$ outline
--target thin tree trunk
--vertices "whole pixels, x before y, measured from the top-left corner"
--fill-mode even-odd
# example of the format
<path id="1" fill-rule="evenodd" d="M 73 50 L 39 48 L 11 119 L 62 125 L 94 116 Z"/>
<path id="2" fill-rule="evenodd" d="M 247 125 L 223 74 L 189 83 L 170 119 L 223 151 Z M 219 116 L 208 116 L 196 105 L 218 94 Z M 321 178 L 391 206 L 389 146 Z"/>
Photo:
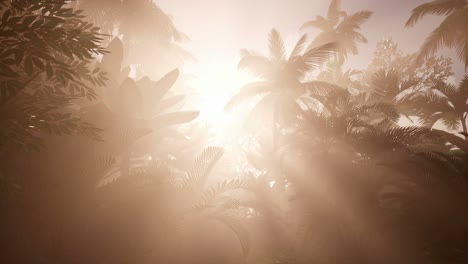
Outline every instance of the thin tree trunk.
<path id="1" fill-rule="evenodd" d="M 273 151 L 276 152 L 277 148 L 277 144 L 278 130 L 277 125 L 279 117 L 279 113 L 280 109 L 279 108 L 280 104 L 279 103 L 280 99 L 278 96 L 275 101 L 274 107 L 273 124 L 272 129 L 273 127 Z"/>
<path id="2" fill-rule="evenodd" d="M 121 176 L 123 176 L 125 177 L 129 175 L 130 167 L 130 150 L 128 149 L 122 154 L 121 169 Z"/>
<path id="3" fill-rule="evenodd" d="M 463 133 L 465 140 L 468 140 L 468 130 L 466 122 L 466 117 L 467 119 L 468 114 L 462 114 L 461 120 L 463 131 Z"/>

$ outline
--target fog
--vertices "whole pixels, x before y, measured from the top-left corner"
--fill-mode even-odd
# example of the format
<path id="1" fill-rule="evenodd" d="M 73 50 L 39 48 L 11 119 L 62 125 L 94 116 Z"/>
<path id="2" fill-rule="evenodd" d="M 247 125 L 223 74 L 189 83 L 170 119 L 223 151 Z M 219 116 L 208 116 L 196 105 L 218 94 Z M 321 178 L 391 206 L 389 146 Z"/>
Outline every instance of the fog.
<path id="1" fill-rule="evenodd" d="M 165 0 L 0 0 L 0 243 L 2 247 L 0 263 L 92 263 L 257 264 L 468 263 L 468 41 L 468 0 L 359 1 L 355 0 L 253 0 L 201 0 L 197 1 Z"/>

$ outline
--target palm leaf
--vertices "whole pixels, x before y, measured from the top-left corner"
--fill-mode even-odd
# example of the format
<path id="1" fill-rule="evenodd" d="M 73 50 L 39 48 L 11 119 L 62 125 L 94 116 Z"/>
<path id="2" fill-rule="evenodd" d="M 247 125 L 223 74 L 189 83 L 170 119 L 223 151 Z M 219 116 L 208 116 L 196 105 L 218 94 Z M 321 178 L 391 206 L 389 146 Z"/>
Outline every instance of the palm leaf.
<path id="1" fill-rule="evenodd" d="M 330 25 L 328 21 L 323 17 L 321 16 L 317 16 L 315 20 L 311 20 L 304 23 L 300 28 L 302 30 L 309 27 L 314 27 L 323 31 L 329 30 L 330 29 Z"/>
<path id="2" fill-rule="evenodd" d="M 290 57 L 291 58 L 295 57 L 300 56 L 300 55 L 304 50 L 307 38 L 307 35 L 305 34 L 303 34 L 301 38 L 298 41 L 291 52 Z"/>
<path id="3" fill-rule="evenodd" d="M 445 19 L 426 39 L 423 44 L 418 55 L 417 60 L 419 63 L 429 56 L 435 54 L 440 48 L 445 47 L 453 47 L 457 42 L 457 34 L 453 30 L 459 27 L 459 18 L 456 16 L 450 16 Z"/>
<path id="4" fill-rule="evenodd" d="M 374 113 L 381 113 L 395 122 L 398 121 L 398 120 L 400 116 L 395 106 L 391 104 L 381 103 L 376 103 L 374 104 L 366 105 L 362 105 L 357 107 L 353 109 L 352 114 L 353 115 L 361 116 L 362 115 L 368 115 Z"/>
<path id="5" fill-rule="evenodd" d="M 365 11 L 359 11 L 349 16 L 347 16 L 343 19 L 342 23 L 338 24 L 337 31 L 342 32 L 349 32 L 360 29 L 361 24 L 365 22 L 372 16 L 373 12 L 363 10 Z M 367 43 L 367 39 L 363 37 L 359 39 L 365 43 Z"/>
<path id="6" fill-rule="evenodd" d="M 343 88 L 337 85 L 328 82 L 320 81 L 311 81 L 309 82 L 303 83 L 302 85 L 306 91 L 307 91 L 313 96 L 311 97 L 317 96 L 324 97 L 336 92 L 344 90 Z"/>
<path id="7" fill-rule="evenodd" d="M 332 0 L 329 6 L 327 15 L 327 19 L 334 25 L 338 23 L 339 18 L 341 14 L 341 0 Z"/>
<path id="8" fill-rule="evenodd" d="M 217 220 L 224 224 L 228 227 L 234 232 L 238 239 L 240 243 L 244 257 L 248 257 L 251 245 L 250 240 L 250 236 L 249 232 L 242 224 L 240 217 L 233 213 L 224 212 L 222 213 L 218 213 L 213 215 L 212 217 Z"/>
<path id="9" fill-rule="evenodd" d="M 243 179 L 232 179 L 230 180 L 226 180 L 212 187 L 207 189 L 202 192 L 200 200 L 195 207 L 198 208 L 204 208 L 216 205 L 215 201 L 219 196 L 228 194 L 235 190 L 244 189 L 248 189 L 252 183 L 250 181 Z"/>
<path id="10" fill-rule="evenodd" d="M 194 163 L 192 167 L 188 172 L 187 177 L 184 181 L 183 186 L 188 187 L 194 189 L 199 189 L 204 185 L 209 173 L 223 154 L 223 149 L 218 147 L 208 147 L 196 158 Z"/>
<path id="11" fill-rule="evenodd" d="M 238 64 L 238 69 L 241 70 L 245 69 L 246 70 L 253 74 L 258 76 L 259 77 L 264 76 L 269 74 L 270 68 L 270 63 L 269 59 L 261 55 L 252 53 L 246 50 L 241 50 L 242 56 Z"/>
<path id="12" fill-rule="evenodd" d="M 410 17 L 406 23 L 406 27 L 414 26 L 417 22 L 425 16 L 430 14 L 439 15 L 449 15 L 453 12 L 466 6 L 466 0 L 440 0 L 438 1 L 434 1 L 427 3 L 425 3 L 413 9 Z"/>
<path id="13" fill-rule="evenodd" d="M 456 146 L 462 150 L 467 151 L 468 151 L 468 141 L 467 141 L 460 137 L 449 132 L 437 129 L 433 129 L 431 130 L 440 135 L 448 142 L 455 146 Z"/>
<path id="14" fill-rule="evenodd" d="M 399 127 L 391 128 L 385 131 L 383 135 L 386 141 L 394 143 L 400 145 L 407 146 L 423 142 L 441 142 L 441 137 L 427 128 L 414 126 L 407 126 L 405 127 Z"/>
<path id="15" fill-rule="evenodd" d="M 270 55 L 274 58 L 278 60 L 283 60 L 285 57 L 285 48 L 284 43 L 281 37 L 277 31 L 278 30 L 272 29 L 269 36 L 269 45 Z"/>
<path id="16" fill-rule="evenodd" d="M 308 65 L 314 68 L 318 68 L 319 67 L 329 59 L 334 53 L 337 46 L 337 42 L 330 42 L 311 49 L 304 53 L 302 57 L 303 61 Z"/>
<path id="17" fill-rule="evenodd" d="M 225 111 L 229 111 L 234 108 L 233 107 L 237 105 L 241 102 L 249 98 L 251 98 L 257 95 L 258 95 L 269 92 L 271 89 L 270 84 L 266 82 L 258 81 L 260 82 L 255 82 L 248 84 L 241 88 L 241 89 L 238 93 L 233 96 L 225 106 Z"/>

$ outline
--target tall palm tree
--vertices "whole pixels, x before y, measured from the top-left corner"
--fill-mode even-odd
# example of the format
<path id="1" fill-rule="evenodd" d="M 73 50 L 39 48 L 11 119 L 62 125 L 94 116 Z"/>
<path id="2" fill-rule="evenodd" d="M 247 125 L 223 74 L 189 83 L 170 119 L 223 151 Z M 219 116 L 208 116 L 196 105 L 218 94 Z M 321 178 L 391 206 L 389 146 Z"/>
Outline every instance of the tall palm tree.
<path id="1" fill-rule="evenodd" d="M 318 16 L 313 20 L 307 21 L 302 25 L 301 29 L 312 27 L 319 29 L 321 32 L 310 45 L 312 47 L 333 41 L 338 41 L 337 52 L 337 59 L 341 65 L 350 53 L 354 55 L 358 54 L 357 45 L 359 43 L 367 43 L 367 40 L 363 34 L 359 32 L 361 25 L 371 17 L 372 13 L 371 11 L 364 10 L 348 15 L 345 11 L 341 10 L 341 0 L 332 0 L 329 7 L 327 17 Z"/>
<path id="2" fill-rule="evenodd" d="M 307 93 L 313 96 L 324 96 L 337 89 L 338 86 L 325 82 L 319 81 L 304 81 L 306 74 L 318 69 L 332 55 L 335 48 L 335 43 L 327 43 L 304 52 L 306 41 L 306 35 L 304 35 L 298 40 L 290 54 L 286 54 L 285 47 L 283 40 L 276 30 L 272 29 L 269 38 L 269 46 L 270 56 L 266 57 L 257 53 L 244 49 L 240 51 L 242 57 L 238 65 L 238 69 L 244 69 L 255 75 L 259 80 L 246 85 L 226 104 L 225 109 L 229 110 L 246 99 L 259 95 L 264 95 L 262 99 L 257 103 L 253 110 L 254 112 L 264 109 L 269 109 L 273 108 L 273 139 L 276 143 L 277 125 L 280 117 L 284 117 L 285 109 L 298 106 L 296 100 L 302 95 Z"/>
<path id="3" fill-rule="evenodd" d="M 468 23 L 468 2 L 465 0 L 436 0 L 431 2 L 425 3 L 413 9 L 410 17 L 406 23 L 406 27 L 412 27 L 425 16 L 430 14 L 439 15 L 445 15 L 446 17 L 442 22 L 428 37 L 421 48 L 418 58 L 420 60 L 424 59 L 433 54 L 443 47 L 455 48 L 457 52 L 459 59 L 465 63 L 465 70 L 468 65 L 468 31 L 466 27 Z"/>

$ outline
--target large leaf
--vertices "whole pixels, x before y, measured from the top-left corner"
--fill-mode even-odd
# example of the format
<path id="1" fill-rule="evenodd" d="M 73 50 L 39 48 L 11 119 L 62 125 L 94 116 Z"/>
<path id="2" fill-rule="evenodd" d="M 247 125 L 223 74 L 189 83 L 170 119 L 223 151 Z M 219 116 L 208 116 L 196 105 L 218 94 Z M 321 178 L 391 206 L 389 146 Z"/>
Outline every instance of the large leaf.
<path id="1" fill-rule="evenodd" d="M 120 107 L 118 109 L 114 109 L 115 112 L 121 113 L 128 117 L 141 117 L 143 109 L 143 98 L 141 93 L 138 87 L 133 79 L 127 77 L 122 84 L 119 89 L 118 103 L 116 104 Z"/>
<path id="2" fill-rule="evenodd" d="M 166 93 L 167 93 L 177 80 L 179 75 L 179 71 L 180 70 L 176 69 L 163 76 L 159 81 L 156 82 L 152 88 L 153 89 L 154 89 L 153 97 L 150 99 L 154 102 L 157 102 L 161 100 Z"/>
<path id="3" fill-rule="evenodd" d="M 185 96 L 183 95 L 178 95 L 170 97 L 169 97 L 160 101 L 156 106 L 154 110 L 155 113 L 161 113 L 176 105 L 181 102 L 185 99 Z"/>
<path id="4" fill-rule="evenodd" d="M 103 56 L 100 67 L 105 71 L 109 73 L 109 75 L 113 77 L 113 78 L 117 78 L 119 76 L 122 65 L 123 57 L 123 45 L 120 39 L 116 37 L 112 41 L 108 46 L 107 49 L 110 52 Z"/>

